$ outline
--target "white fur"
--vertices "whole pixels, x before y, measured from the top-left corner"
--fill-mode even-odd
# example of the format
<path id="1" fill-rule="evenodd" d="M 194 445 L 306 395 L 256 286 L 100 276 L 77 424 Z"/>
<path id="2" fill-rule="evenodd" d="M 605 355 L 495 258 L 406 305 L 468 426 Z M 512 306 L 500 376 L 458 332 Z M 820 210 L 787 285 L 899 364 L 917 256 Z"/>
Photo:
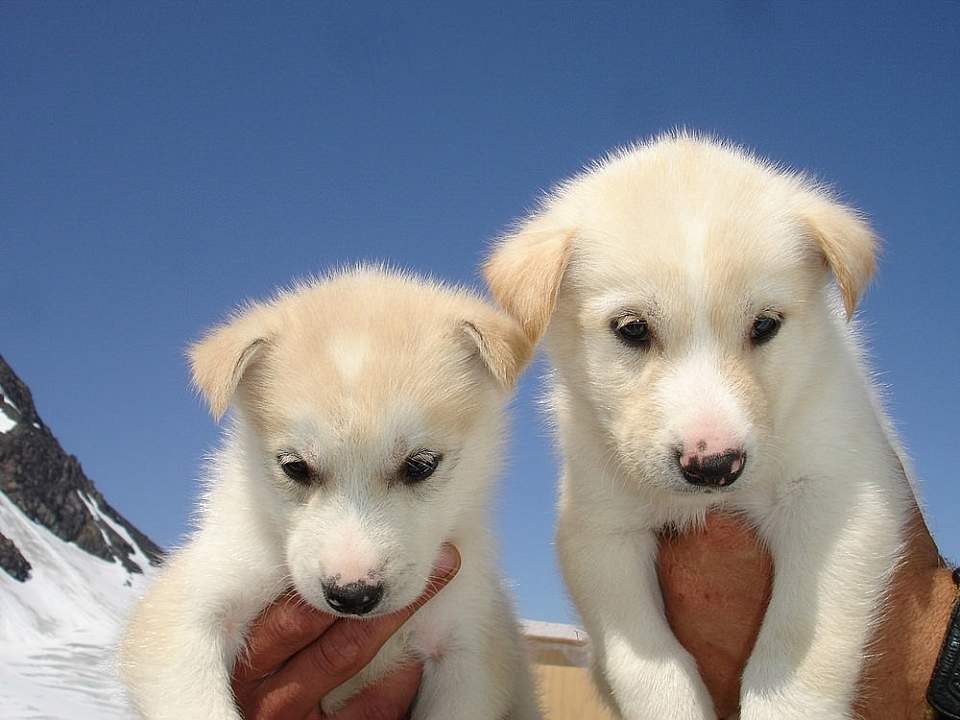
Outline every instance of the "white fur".
<path id="1" fill-rule="evenodd" d="M 121 671 L 137 709 L 148 720 L 240 720 L 228 681 L 251 621 L 280 593 L 291 586 L 311 605 L 330 613 L 319 582 L 335 576 L 343 583 L 374 577 L 385 582 L 384 598 L 371 615 L 394 612 L 419 597 L 443 542 L 454 542 L 462 556 L 462 569 L 450 584 L 412 617 L 359 675 L 322 700 L 328 713 L 412 655 L 425 661 L 422 685 L 413 716 L 417 720 L 488 719 L 535 720 L 540 714 L 509 599 L 499 579 L 489 506 L 509 392 L 503 369 L 511 366 L 511 382 L 529 357 L 529 343 L 513 322 L 468 293 L 382 271 L 359 270 L 304 286 L 246 310 L 198 344 L 192 353 L 196 383 L 212 405 L 236 391 L 236 413 L 222 446 L 209 461 L 208 484 L 193 538 L 172 556 L 136 610 L 122 646 Z M 417 486 L 403 484 L 398 473 L 405 456 L 421 447 L 442 451 L 444 458 L 433 475 Z M 294 452 L 319 472 L 307 489 L 287 479 L 276 463 L 280 452 Z"/>
<path id="2" fill-rule="evenodd" d="M 712 140 L 680 134 L 616 154 L 563 185 L 493 253 L 485 272 L 496 298 L 521 321 L 534 341 L 543 331 L 554 370 L 549 404 L 557 426 L 563 467 L 557 544 L 564 576 L 595 647 L 599 685 L 623 717 L 632 720 L 714 720 L 716 713 L 692 657 L 678 643 L 666 621 L 656 573 L 657 532 L 666 526 L 691 527 L 712 508 L 737 512 L 753 524 L 771 551 L 776 569 L 771 601 L 742 683 L 741 720 L 849 719 L 869 639 L 888 580 L 900 556 L 912 496 L 897 448 L 860 358 L 859 344 L 829 281 L 833 270 L 849 312 L 872 271 L 874 239 L 865 222 L 816 184 Z M 675 448 L 701 442 L 714 448 L 743 447 L 747 458 L 743 474 L 732 486 L 709 492 L 689 486 L 678 471 Z M 626 346 L 611 330 L 610 321 L 624 311 L 646 318 L 656 337 L 648 350 Z M 772 309 L 786 319 L 777 337 L 756 348 L 747 339 L 755 316 Z M 529 278 L 551 278 L 558 287 L 532 285 Z"/>
<path id="3" fill-rule="evenodd" d="M 352 381 L 360 376 L 366 357 L 368 345 L 365 339 L 357 336 L 344 336 L 331 346 L 330 351 L 341 377 L 345 380 Z"/>

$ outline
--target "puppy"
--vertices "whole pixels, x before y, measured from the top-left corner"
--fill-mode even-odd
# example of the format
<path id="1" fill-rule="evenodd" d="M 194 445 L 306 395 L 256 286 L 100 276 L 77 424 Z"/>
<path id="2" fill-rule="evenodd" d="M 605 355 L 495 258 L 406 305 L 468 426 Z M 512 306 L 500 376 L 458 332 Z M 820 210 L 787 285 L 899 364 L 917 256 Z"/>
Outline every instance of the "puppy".
<path id="1" fill-rule="evenodd" d="M 912 494 L 900 462 L 897 442 L 879 408 L 849 319 L 874 269 L 875 236 L 864 220 L 817 184 L 720 142 L 681 133 L 614 154 L 558 188 L 534 215 L 496 247 L 484 271 L 497 300 L 522 323 L 532 342 L 544 334 L 553 369 L 550 398 L 563 464 L 557 543 L 563 574 L 596 649 L 596 676 L 623 717 L 632 720 L 712 720 L 717 716 L 693 659 L 675 639 L 666 621 L 655 568 L 658 530 L 696 526 L 714 508 L 740 513 L 754 525 L 773 555 L 776 569 L 771 602 L 742 680 L 741 719 L 847 719 L 884 590 L 901 553 Z"/>
<path id="2" fill-rule="evenodd" d="M 323 700 L 322 710 L 332 713 L 356 692 L 412 656 L 425 661 L 422 685 L 412 717 L 419 720 L 483 719 L 535 720 L 540 715 L 511 606 L 497 572 L 489 506 L 510 389 L 531 354 L 531 345 L 517 323 L 468 292 L 377 269 L 358 269 L 282 292 L 271 301 L 247 306 L 191 349 L 193 380 L 218 419 L 234 403 L 233 422 L 209 464 L 207 489 L 193 538 L 167 560 L 158 578 L 134 612 L 121 649 L 121 674 L 141 715 L 150 720 L 240 720 L 228 681 L 250 623 L 276 595 L 291 587 L 312 607 L 338 616 L 369 617 L 394 612 L 415 600 L 423 591 L 444 541 L 458 546 L 463 562 L 458 576 L 404 626 L 359 675 Z"/>

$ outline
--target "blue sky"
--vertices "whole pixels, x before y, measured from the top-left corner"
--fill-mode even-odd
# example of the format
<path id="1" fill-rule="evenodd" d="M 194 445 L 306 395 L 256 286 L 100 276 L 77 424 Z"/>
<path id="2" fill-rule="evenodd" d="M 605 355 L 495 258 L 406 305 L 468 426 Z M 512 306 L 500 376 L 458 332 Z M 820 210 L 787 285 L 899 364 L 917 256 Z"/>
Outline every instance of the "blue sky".
<path id="1" fill-rule="evenodd" d="M 378 258 L 476 285 L 477 265 L 489 240 L 534 203 L 539 192 L 613 146 L 678 126 L 712 131 L 830 180 L 871 217 L 887 243 L 881 269 L 862 309 L 876 369 L 917 467 L 937 538 L 946 554 L 960 559 L 959 483 L 956 474 L 960 284 L 957 231 L 960 226 L 960 3 L 707 3 L 163 4 L 105 3 L 5 3 L 0 6 L 0 350 L 33 389 L 40 412 L 113 504 L 161 544 L 174 545 L 186 530 L 199 459 L 215 442 L 218 430 L 189 389 L 183 349 L 243 298 L 263 296 L 292 278 L 347 261 Z M 523 616 L 559 621 L 572 619 L 550 548 L 556 462 L 536 402 L 541 362 L 523 380 L 515 406 L 514 437 L 499 505 L 506 571 L 513 578 Z"/>

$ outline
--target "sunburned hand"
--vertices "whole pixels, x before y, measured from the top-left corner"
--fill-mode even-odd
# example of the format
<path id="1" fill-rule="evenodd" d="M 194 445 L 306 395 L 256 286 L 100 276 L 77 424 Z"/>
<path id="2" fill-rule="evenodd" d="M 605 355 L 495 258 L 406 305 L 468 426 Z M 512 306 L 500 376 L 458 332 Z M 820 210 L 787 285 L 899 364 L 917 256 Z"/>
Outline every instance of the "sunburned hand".
<path id="1" fill-rule="evenodd" d="M 369 620 L 342 619 L 317 611 L 295 597 L 282 597 L 266 610 L 255 623 L 248 638 L 247 653 L 234 669 L 232 685 L 239 710 L 245 720 L 384 720 L 405 718 L 416 696 L 422 667 L 402 667 L 382 682 L 367 688 L 333 716 L 323 715 L 319 707 L 323 697 L 362 669 L 396 630 L 455 576 L 460 568 L 460 558 L 455 548 L 446 545 L 426 591 L 415 603 L 396 613 Z"/>
<path id="2" fill-rule="evenodd" d="M 759 546 L 756 536 L 732 516 L 709 515 L 705 531 L 662 539 L 658 568 L 668 619 L 678 639 L 696 659 L 721 719 L 734 717 L 738 707 L 740 678 L 758 633 L 769 600 L 773 569 L 769 555 Z M 880 626 L 863 679 L 856 715 L 867 720 L 923 720 L 925 709 L 925 692 L 946 628 L 955 595 L 950 572 L 946 569 L 921 515 L 916 510 L 911 526 L 904 561 L 897 570 L 885 608 L 886 617 Z"/>

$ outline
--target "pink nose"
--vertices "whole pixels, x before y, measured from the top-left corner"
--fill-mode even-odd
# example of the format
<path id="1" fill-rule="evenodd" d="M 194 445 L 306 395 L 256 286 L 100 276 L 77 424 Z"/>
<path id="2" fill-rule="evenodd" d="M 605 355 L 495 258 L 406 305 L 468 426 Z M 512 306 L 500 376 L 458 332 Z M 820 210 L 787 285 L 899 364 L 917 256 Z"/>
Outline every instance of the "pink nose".
<path id="1" fill-rule="evenodd" d="M 738 479 L 745 467 L 746 455 L 742 448 L 729 448 L 718 451 L 710 452 L 706 443 L 698 443 L 695 450 L 678 449 L 677 460 L 681 473 L 686 481 L 694 486 L 715 487 L 721 487 L 730 485 Z"/>

